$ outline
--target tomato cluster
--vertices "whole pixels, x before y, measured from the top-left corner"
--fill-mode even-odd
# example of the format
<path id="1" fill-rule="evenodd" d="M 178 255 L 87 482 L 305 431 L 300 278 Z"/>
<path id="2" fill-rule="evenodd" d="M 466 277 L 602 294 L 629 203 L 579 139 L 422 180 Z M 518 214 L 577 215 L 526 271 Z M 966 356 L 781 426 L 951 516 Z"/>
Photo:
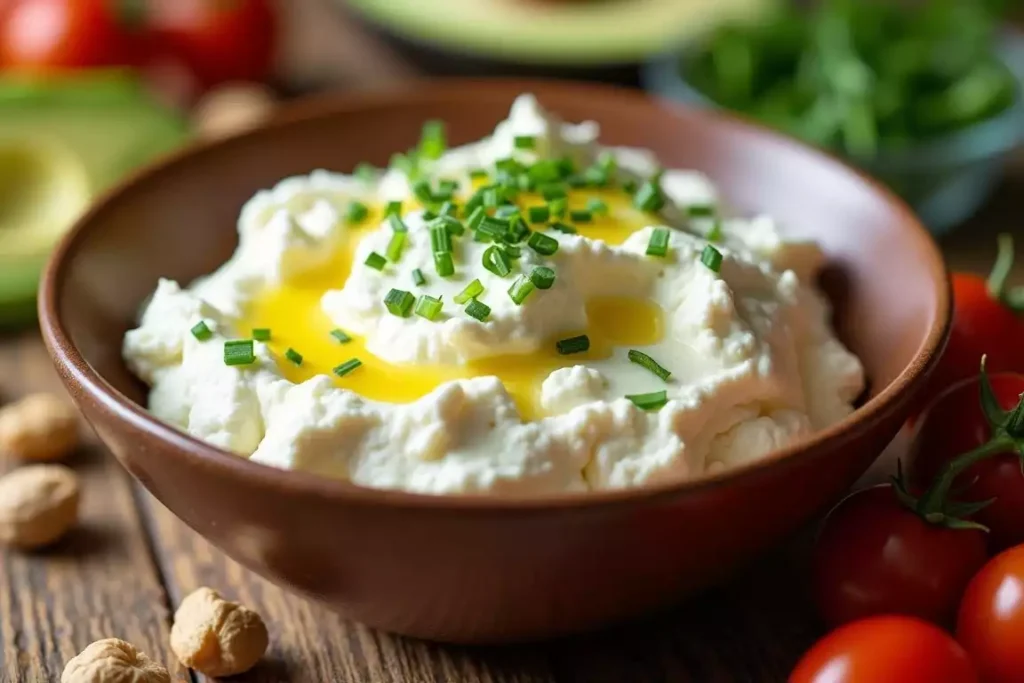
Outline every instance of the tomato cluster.
<path id="1" fill-rule="evenodd" d="M 791 674 L 790 683 L 919 683 L 1024 683 L 1024 318 L 1024 290 L 1006 290 L 1005 281 L 1012 263 L 1012 244 L 1006 236 L 1000 238 L 1000 256 L 989 280 L 966 274 L 953 275 L 954 315 L 949 345 L 929 389 L 930 405 L 915 418 L 906 474 L 899 468 L 891 483 L 852 493 L 828 515 L 817 537 L 812 569 L 814 598 L 823 621 L 836 628 L 809 651 Z"/>
<path id="2" fill-rule="evenodd" d="M 8 0 L 0 3 L 0 69 L 39 72 L 83 68 L 120 66 L 144 68 L 161 63 L 172 62 L 185 68 L 201 90 L 222 82 L 239 80 L 262 81 L 270 74 L 277 35 L 277 18 L 270 0 Z"/>

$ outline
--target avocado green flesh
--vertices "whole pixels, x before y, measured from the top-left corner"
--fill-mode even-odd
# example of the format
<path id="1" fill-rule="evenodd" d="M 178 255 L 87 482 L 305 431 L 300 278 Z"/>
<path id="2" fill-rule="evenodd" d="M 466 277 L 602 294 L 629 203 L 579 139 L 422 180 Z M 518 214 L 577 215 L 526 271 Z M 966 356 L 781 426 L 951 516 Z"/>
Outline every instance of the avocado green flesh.
<path id="1" fill-rule="evenodd" d="M 66 98 L 58 103 L 51 97 L 36 97 L 26 90 L 25 98 L 0 95 L 0 328 L 31 319 L 40 271 L 50 249 L 88 205 L 94 195 L 112 185 L 137 165 L 181 145 L 188 133 L 183 121 L 172 113 L 148 101 L 123 97 L 110 85 L 107 98 Z"/>
<path id="2" fill-rule="evenodd" d="M 753 18 L 780 0 L 560 0 L 434 0 L 348 0 L 348 4 L 370 20 L 410 40 L 429 43 L 448 49 L 525 63 L 541 63 L 583 65 L 625 63 L 641 61 L 711 28 L 721 20 Z"/>

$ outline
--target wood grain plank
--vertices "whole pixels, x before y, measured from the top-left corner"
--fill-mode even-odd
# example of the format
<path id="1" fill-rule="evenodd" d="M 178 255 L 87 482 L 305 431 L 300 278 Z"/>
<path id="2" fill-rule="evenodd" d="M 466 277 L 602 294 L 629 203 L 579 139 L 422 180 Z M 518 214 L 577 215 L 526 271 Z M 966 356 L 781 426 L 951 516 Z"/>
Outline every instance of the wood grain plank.
<path id="1" fill-rule="evenodd" d="M 34 554 L 0 550 L 0 680 L 30 683 L 59 680 L 65 662 L 94 640 L 115 635 L 129 641 L 167 665 L 179 682 L 190 681 L 190 673 L 175 662 L 168 645 L 169 625 L 166 597 L 139 520 L 129 478 L 109 454 L 105 454 L 90 435 L 87 445 L 68 463 L 83 479 L 80 526 L 52 548 Z M 0 337 L 0 402 L 6 402 L 33 390 L 62 390 L 40 339 L 33 332 L 14 337 Z M 4 472 L 17 465 L 6 461 L 0 467 Z"/>
<path id="2" fill-rule="evenodd" d="M 156 559 L 162 564 L 168 591 L 174 604 L 198 586 L 210 586 L 260 612 L 271 631 L 271 645 L 267 656 L 253 671 L 230 680 L 240 683 L 354 683 L 372 682 L 433 683 L 443 681 L 502 683 L 546 683 L 553 680 L 543 652 L 492 653 L 470 648 L 446 648 L 376 632 L 346 620 L 324 608 L 287 593 L 231 561 L 186 526 L 150 495 L 144 494 L 143 515 L 155 540 Z"/>

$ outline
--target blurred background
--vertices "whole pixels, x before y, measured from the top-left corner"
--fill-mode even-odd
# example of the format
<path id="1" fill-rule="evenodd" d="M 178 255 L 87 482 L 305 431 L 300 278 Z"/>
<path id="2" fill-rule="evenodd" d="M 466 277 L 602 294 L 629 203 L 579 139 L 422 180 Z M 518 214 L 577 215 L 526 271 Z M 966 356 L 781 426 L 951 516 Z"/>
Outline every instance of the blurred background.
<path id="1" fill-rule="evenodd" d="M 141 166 L 197 139 L 231 135 L 265 120 L 293 99 L 313 92 L 390 88 L 415 78 L 457 75 L 522 75 L 609 81 L 696 106 L 730 110 L 840 155 L 883 181 L 904 197 L 937 236 L 962 235 L 990 201 L 1024 139 L 1024 0 L 829 0 L 794 2 L 775 0 L 0 0 L 0 329 L 32 325 L 39 272 L 54 243 L 98 194 Z M 1024 217 L 1024 197 L 1011 209 Z"/>

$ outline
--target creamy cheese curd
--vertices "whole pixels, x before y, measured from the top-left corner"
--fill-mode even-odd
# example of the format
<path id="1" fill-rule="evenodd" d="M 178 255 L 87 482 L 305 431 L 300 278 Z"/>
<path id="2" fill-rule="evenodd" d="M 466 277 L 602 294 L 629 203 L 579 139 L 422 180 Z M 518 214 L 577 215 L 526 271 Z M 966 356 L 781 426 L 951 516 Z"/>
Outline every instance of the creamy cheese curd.
<path id="1" fill-rule="evenodd" d="M 641 149 L 601 146 L 595 123 L 565 124 L 523 94 L 491 136 L 473 144 L 421 156 L 416 170 L 437 191 L 442 180 L 457 183 L 452 199 L 461 208 L 484 189 L 513 158 L 519 171 L 540 161 L 561 160 L 563 171 L 615 166 L 610 182 L 568 188 L 566 214 L 543 221 L 530 207 L 560 208 L 551 183 L 521 190 L 511 200 L 533 231 L 555 242 L 556 250 L 532 247 L 526 239 L 509 249 L 511 272 L 503 276 L 483 266 L 496 243 L 481 241 L 462 208 L 455 213 L 463 234 L 449 233 L 454 274 L 439 275 L 432 232 L 441 201 L 424 196 L 408 169 L 393 168 L 370 178 L 318 170 L 257 193 L 240 211 L 238 249 L 219 270 L 187 286 L 163 279 L 124 342 L 123 355 L 134 372 L 151 386 L 149 408 L 155 415 L 209 442 L 264 464 L 345 479 L 367 486 L 439 494 L 539 495 L 551 492 L 632 487 L 659 481 L 688 479 L 757 460 L 845 417 L 865 385 L 862 366 L 830 330 L 828 302 L 813 286 L 824 256 L 812 242 L 787 239 L 770 217 L 730 218 L 710 181 L 697 172 L 661 169 L 653 155 Z M 440 298 L 443 309 L 434 320 L 385 303 L 392 290 Z M 514 302 L 509 288 L 538 268 L 551 268 L 555 282 Z M 265 336 L 270 339 L 252 341 L 253 355 L 238 366 L 225 363 L 225 342 Z M 652 179 L 664 205 L 653 212 L 629 191 Z M 397 228 L 405 230 L 403 248 L 378 269 L 366 264 L 388 253 Z M 558 342 L 585 334 L 590 346 L 582 352 L 560 353 Z M 455 300 L 475 280 L 483 287 L 473 310 Z M 630 351 L 644 353 L 671 374 L 666 379 L 630 358 Z M 400 225 L 386 214 L 389 202 L 402 201 Z M 665 256 L 647 254 L 667 228 Z"/>

